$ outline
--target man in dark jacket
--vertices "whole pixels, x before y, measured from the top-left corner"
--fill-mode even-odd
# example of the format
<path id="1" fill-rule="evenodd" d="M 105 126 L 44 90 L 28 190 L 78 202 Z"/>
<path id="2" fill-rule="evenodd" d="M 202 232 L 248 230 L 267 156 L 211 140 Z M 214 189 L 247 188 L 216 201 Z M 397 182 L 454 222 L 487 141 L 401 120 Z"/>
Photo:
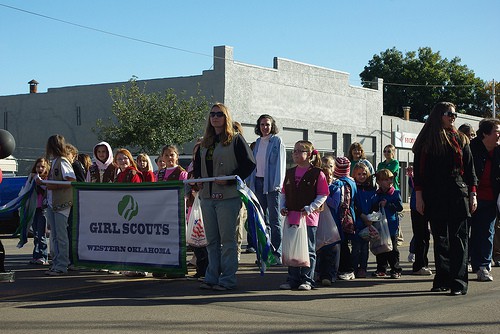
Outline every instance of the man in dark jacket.
<path id="1" fill-rule="evenodd" d="M 492 281 L 491 266 L 495 228 L 495 224 L 497 217 L 497 200 L 500 190 L 500 148 L 498 144 L 500 137 L 500 120 L 496 119 L 484 119 L 480 123 L 476 138 L 471 141 L 470 147 L 473 155 L 475 171 L 478 179 L 477 196 L 478 204 L 477 209 L 472 216 L 470 223 L 471 229 L 469 250 L 471 258 L 472 271 L 476 272 L 478 281 Z"/>

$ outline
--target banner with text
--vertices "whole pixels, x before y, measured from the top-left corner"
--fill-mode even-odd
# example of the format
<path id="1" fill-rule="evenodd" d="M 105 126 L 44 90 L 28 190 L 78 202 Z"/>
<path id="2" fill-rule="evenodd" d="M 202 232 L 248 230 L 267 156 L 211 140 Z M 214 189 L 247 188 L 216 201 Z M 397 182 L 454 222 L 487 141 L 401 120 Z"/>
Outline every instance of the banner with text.
<path id="1" fill-rule="evenodd" d="M 125 184 L 106 184 L 72 183 L 74 190 L 73 245 L 73 256 L 75 264 L 80 266 L 118 270 L 132 270 L 181 274 L 186 274 L 185 212 L 184 187 L 182 182 L 176 182 Z"/>

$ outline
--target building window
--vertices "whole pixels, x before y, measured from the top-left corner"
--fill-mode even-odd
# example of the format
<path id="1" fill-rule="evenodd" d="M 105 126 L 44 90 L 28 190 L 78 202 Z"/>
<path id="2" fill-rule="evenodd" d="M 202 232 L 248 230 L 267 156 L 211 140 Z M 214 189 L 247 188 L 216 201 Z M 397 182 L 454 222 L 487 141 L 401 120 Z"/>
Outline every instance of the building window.
<path id="1" fill-rule="evenodd" d="M 349 153 L 349 149 L 351 144 L 352 144 L 352 138 L 351 134 L 343 134 L 343 146 L 344 156 L 347 157 Z"/>
<path id="2" fill-rule="evenodd" d="M 321 156 L 327 155 L 331 155 L 336 156 L 337 140 L 337 134 L 335 133 L 319 131 L 315 131 L 315 138 L 313 144 L 316 149 L 321 152 Z"/>
<path id="3" fill-rule="evenodd" d="M 81 110 L 80 106 L 77 106 L 76 109 L 76 124 L 77 126 L 81 126 Z"/>

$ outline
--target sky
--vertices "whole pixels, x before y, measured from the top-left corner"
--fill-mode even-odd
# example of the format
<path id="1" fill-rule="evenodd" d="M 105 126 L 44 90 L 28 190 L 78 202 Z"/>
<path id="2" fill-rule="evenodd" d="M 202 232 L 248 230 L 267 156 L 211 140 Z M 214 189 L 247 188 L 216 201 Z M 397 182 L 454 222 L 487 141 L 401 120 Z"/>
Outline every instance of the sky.
<path id="1" fill-rule="evenodd" d="M 213 46 L 225 45 L 234 47 L 234 59 L 240 62 L 272 68 L 274 56 L 349 73 L 351 85 L 361 86 L 359 75 L 373 56 L 393 47 L 403 52 L 417 51 L 419 47 L 430 47 L 444 58 L 451 59 L 458 56 L 480 79 L 500 81 L 500 41 L 498 25 L 500 10 L 500 0 L 423 0 L 415 1 L 393 0 L 317 0 L 313 1 L 279 0 L 226 1 L 220 0 L 177 1 L 161 0 L 136 1 L 124 0 L 88 0 L 84 1 L 56 0 L 0 0 L 0 96 L 29 93 L 28 82 L 33 79 L 39 82 L 38 92 L 46 92 L 48 88 L 126 81 L 135 75 L 139 80 L 197 75 L 213 67 Z"/>

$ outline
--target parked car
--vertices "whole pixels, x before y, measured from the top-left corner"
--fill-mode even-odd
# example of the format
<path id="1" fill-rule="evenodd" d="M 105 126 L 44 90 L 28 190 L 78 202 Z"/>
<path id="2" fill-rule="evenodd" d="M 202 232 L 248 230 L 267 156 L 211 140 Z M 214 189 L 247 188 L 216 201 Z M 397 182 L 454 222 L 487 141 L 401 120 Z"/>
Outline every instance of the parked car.
<path id="1" fill-rule="evenodd" d="M 15 177 L 6 177 L 5 174 L 2 181 L 0 184 L 0 206 L 4 205 L 17 197 L 21 189 L 25 184 L 27 180 L 27 176 Z M 6 213 L 0 213 L 0 234 L 10 234 L 14 233 L 19 225 L 19 214 L 17 210 Z"/>

